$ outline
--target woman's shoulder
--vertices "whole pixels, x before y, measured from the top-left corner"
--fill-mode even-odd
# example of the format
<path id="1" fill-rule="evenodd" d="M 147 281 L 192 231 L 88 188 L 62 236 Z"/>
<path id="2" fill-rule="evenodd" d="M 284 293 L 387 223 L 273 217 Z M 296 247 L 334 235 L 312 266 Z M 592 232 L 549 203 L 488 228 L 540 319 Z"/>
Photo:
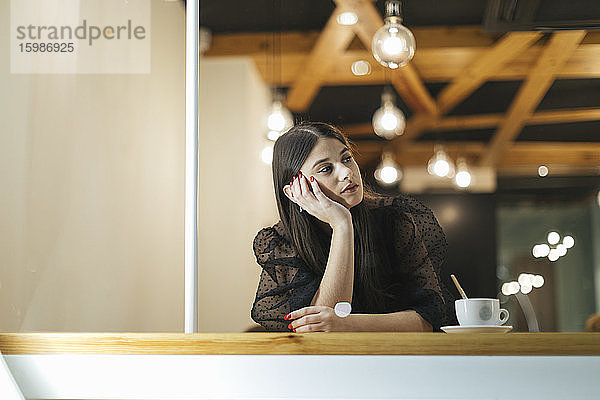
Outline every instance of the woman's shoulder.
<path id="1" fill-rule="evenodd" d="M 278 221 L 275 225 L 268 227 L 263 228 L 259 230 L 255 237 L 255 242 L 258 240 L 268 240 L 276 238 L 283 238 L 285 230 L 281 221 Z"/>
<path id="2" fill-rule="evenodd" d="M 282 222 L 280 221 L 270 227 L 266 227 L 260 230 L 255 237 L 253 243 L 254 254 L 259 258 L 259 261 L 266 261 L 260 258 L 266 258 L 275 253 L 291 255 L 294 251 Z"/>
<path id="3" fill-rule="evenodd" d="M 375 218 L 382 227 L 386 227 L 399 234 L 407 240 L 416 236 L 434 241 L 445 240 L 445 237 L 437 219 L 431 209 L 417 199 L 405 194 L 399 194 L 394 196 L 384 195 L 379 195 L 375 200 L 373 209 Z"/>
<path id="4" fill-rule="evenodd" d="M 384 214 L 390 214 L 406 216 L 413 216 L 425 214 L 432 214 L 432 211 L 420 201 L 406 194 L 387 195 L 381 194 L 375 194 L 366 199 L 366 204 L 367 207 Z"/>

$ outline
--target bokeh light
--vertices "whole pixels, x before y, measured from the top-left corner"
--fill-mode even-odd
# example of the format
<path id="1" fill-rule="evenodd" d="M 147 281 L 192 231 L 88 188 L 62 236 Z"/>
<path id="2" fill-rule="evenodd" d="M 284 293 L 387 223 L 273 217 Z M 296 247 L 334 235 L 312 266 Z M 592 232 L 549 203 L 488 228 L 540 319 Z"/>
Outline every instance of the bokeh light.
<path id="1" fill-rule="evenodd" d="M 556 232 L 553 231 L 549 233 L 547 237 L 547 240 L 550 245 L 554 245 L 558 243 L 560 240 L 560 235 Z"/>

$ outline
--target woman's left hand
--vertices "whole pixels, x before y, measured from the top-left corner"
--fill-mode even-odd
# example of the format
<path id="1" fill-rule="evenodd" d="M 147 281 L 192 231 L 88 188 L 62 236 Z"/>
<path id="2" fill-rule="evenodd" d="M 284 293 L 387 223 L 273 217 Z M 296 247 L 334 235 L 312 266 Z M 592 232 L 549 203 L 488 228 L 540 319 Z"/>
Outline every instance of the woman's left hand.
<path id="1" fill-rule="evenodd" d="M 336 315 L 333 308 L 326 306 L 308 306 L 292 312 L 286 316 L 285 320 L 292 320 L 288 327 L 297 333 L 316 332 L 326 332 L 347 331 L 347 317 L 343 318 Z"/>

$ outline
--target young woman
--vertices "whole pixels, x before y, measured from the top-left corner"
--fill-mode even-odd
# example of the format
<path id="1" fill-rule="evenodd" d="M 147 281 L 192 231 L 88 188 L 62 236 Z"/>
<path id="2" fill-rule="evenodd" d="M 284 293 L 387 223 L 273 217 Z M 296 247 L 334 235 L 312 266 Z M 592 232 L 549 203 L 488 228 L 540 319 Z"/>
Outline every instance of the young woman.
<path id="1" fill-rule="evenodd" d="M 438 331 L 440 327 L 454 322 L 454 301 L 440 280 L 440 268 L 445 259 L 446 243 L 443 232 L 432 212 L 419 202 L 406 196 L 388 197 L 372 193 L 364 187 L 359 169 L 353 157 L 349 141 L 335 128 L 325 123 L 300 123 L 280 137 L 275 144 L 272 164 L 274 186 L 280 220 L 275 226 L 260 230 L 254 241 L 254 251 L 262 272 L 251 315 L 254 320 L 269 330 L 303 332 L 358 331 Z M 333 309 L 338 302 L 350 302 L 353 312 L 345 317 L 337 316 Z"/>

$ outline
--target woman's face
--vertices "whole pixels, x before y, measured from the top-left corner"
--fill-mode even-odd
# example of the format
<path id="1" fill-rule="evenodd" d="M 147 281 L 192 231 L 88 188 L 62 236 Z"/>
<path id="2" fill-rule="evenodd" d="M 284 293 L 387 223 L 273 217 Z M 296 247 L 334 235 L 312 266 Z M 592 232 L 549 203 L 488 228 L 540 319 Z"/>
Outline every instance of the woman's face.
<path id="1" fill-rule="evenodd" d="M 359 204 L 363 199 L 363 184 L 358 166 L 348 148 L 341 142 L 334 138 L 320 138 L 312 150 L 301 168 L 302 173 L 308 180 L 312 175 L 317 180 L 323 193 L 333 200 L 343 205 L 349 209 Z"/>

